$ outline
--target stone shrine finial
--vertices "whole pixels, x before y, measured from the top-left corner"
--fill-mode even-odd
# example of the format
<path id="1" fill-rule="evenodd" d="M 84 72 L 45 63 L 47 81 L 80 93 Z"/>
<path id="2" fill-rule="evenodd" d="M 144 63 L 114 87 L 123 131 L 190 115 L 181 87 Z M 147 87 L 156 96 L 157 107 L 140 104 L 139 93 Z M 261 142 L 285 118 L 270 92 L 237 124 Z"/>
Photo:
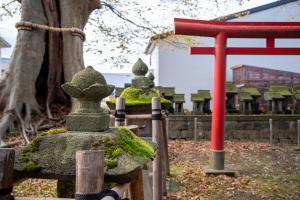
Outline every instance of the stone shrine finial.
<path id="1" fill-rule="evenodd" d="M 147 74 L 148 70 L 148 66 L 143 62 L 141 58 L 139 58 L 137 62 L 134 65 L 132 69 L 133 75 L 134 73 L 134 78 L 132 80 L 132 87 L 137 88 L 141 88 L 143 89 L 150 88 L 150 82 L 148 78 L 144 76 Z"/>
<path id="2" fill-rule="evenodd" d="M 148 76 L 146 77 L 148 78 L 150 83 L 149 84 L 151 85 L 148 85 L 152 88 L 155 86 L 154 81 L 155 78 L 152 72 L 149 72 Z"/>
<path id="3" fill-rule="evenodd" d="M 75 110 L 75 111 L 67 116 L 67 129 L 71 131 L 103 131 L 109 128 L 109 115 L 103 111 L 100 107 L 100 103 L 102 99 L 111 94 L 114 89 L 114 85 L 108 85 L 105 79 L 101 73 L 93 69 L 94 68 L 90 66 L 85 69 L 76 73 L 73 77 L 71 81 L 66 83 L 61 86 L 64 91 L 72 97 L 77 99 L 79 102 L 79 106 Z"/>
<path id="4" fill-rule="evenodd" d="M 133 74 L 136 76 L 140 76 L 144 77 L 147 74 L 148 70 L 148 66 L 143 62 L 141 58 L 139 58 L 137 62 L 134 65 L 132 69 Z"/>

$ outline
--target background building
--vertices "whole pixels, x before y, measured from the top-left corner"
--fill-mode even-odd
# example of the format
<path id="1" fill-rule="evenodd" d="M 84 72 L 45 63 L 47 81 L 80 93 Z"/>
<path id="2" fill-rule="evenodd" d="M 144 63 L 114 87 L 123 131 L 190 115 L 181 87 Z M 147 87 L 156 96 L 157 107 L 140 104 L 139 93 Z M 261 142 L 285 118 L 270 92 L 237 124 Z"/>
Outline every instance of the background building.
<path id="1" fill-rule="evenodd" d="M 153 36 L 146 48 L 145 52 L 150 58 L 150 68 L 153 72 L 155 76 L 155 84 L 161 86 L 176 88 L 176 93 L 181 93 L 185 94 L 185 106 L 191 109 L 193 104 L 190 100 L 190 94 L 198 90 L 209 89 L 212 93 L 213 87 L 213 75 L 214 55 L 190 55 L 189 50 L 190 46 L 210 47 L 214 47 L 214 39 L 207 37 L 199 37 L 177 36 L 170 32 Z M 285 21 L 300 21 L 300 0 L 281 0 L 272 3 L 229 15 L 215 19 L 215 20 L 226 21 L 272 21 L 276 22 Z M 227 80 L 232 80 L 230 66 L 235 66 L 239 64 L 259 66 L 263 66 L 266 68 L 270 68 L 295 72 L 300 72 L 300 56 L 284 56 L 236 55 L 231 55 L 227 57 Z M 265 39 L 228 39 L 228 47 L 265 47 Z M 276 47 L 300 47 L 300 39 L 276 39 L 275 43 Z"/>
<path id="2" fill-rule="evenodd" d="M 300 73 L 291 72 L 280 70 L 271 69 L 259 67 L 244 65 L 239 65 L 232 67 L 233 83 L 234 81 L 237 87 L 246 86 L 254 86 L 262 93 L 268 90 L 269 86 L 272 85 L 285 85 L 289 87 L 293 87 L 295 85 L 300 84 Z"/>

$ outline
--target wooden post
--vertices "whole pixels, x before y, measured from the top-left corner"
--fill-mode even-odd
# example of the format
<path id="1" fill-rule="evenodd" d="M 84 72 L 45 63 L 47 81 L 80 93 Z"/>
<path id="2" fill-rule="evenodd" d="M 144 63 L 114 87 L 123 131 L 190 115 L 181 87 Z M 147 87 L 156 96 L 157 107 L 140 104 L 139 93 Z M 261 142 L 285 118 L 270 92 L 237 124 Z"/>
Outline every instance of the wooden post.
<path id="1" fill-rule="evenodd" d="M 161 150 L 161 144 L 162 146 L 161 139 L 162 132 L 161 115 L 161 107 L 160 98 L 156 97 L 153 97 L 152 100 L 152 141 L 157 144 L 157 148 L 156 155 L 153 162 L 153 200 L 161 200 L 162 196 L 162 179 Z"/>
<path id="2" fill-rule="evenodd" d="M 88 151 L 80 151 L 76 152 L 76 192 L 75 199 L 82 199 L 84 195 L 89 195 L 93 196 L 94 199 L 97 200 L 98 196 L 97 196 L 101 190 L 104 182 L 104 151 L 102 150 L 90 150 Z"/>
<path id="3" fill-rule="evenodd" d="M 115 126 L 124 126 L 125 124 L 125 98 L 118 97 L 120 98 L 117 98 L 116 102 L 115 119 Z"/>
<path id="4" fill-rule="evenodd" d="M 133 182 L 130 183 L 129 192 L 129 199 L 136 200 L 144 200 L 144 196 L 143 183 L 143 177 L 142 170 L 139 170 L 138 174 L 136 178 Z"/>
<path id="5" fill-rule="evenodd" d="M 273 122 L 271 118 L 269 119 L 270 133 L 270 145 L 273 146 Z"/>
<path id="6" fill-rule="evenodd" d="M 166 162 L 166 171 L 167 175 L 170 175 L 170 167 L 169 160 L 168 147 L 168 143 L 169 135 L 168 137 L 169 133 L 168 135 L 169 129 L 169 118 L 164 118 L 163 121 L 164 125 L 163 123 L 164 137 L 165 146 Z"/>
<path id="7" fill-rule="evenodd" d="M 297 145 L 296 150 L 298 150 L 299 152 L 300 148 L 300 120 L 297 120 Z"/>
<path id="8" fill-rule="evenodd" d="M 162 158 L 161 156 L 162 162 L 162 192 L 163 196 L 166 196 L 167 194 L 167 190 L 166 183 L 168 171 L 168 143 L 166 135 L 166 125 L 165 119 L 162 119 L 162 124 L 161 141 L 161 152 Z"/>
<path id="9" fill-rule="evenodd" d="M 167 116 L 166 121 L 166 126 L 165 124 L 166 128 L 166 135 L 169 140 L 169 122 L 170 124 L 169 119 Z"/>
<path id="10" fill-rule="evenodd" d="M 194 141 L 197 141 L 197 131 L 198 133 L 197 126 L 197 120 L 199 119 L 195 118 L 194 119 Z"/>
<path id="11" fill-rule="evenodd" d="M 0 200 L 9 200 L 11 199 L 13 171 L 14 165 L 15 153 L 14 149 L 10 148 L 0 148 Z"/>

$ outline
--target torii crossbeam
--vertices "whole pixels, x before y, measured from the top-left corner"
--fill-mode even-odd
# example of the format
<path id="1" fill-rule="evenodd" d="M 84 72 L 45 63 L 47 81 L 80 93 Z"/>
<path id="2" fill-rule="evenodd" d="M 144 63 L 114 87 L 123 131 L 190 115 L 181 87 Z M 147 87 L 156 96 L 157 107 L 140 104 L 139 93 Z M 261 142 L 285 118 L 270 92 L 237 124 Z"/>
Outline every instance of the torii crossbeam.
<path id="1" fill-rule="evenodd" d="M 175 34 L 197 36 L 215 37 L 215 47 L 191 47 L 191 54 L 215 54 L 214 75 L 213 108 L 212 117 L 211 147 L 210 169 L 218 173 L 224 171 L 224 161 L 225 157 L 224 144 L 225 98 L 226 68 L 226 55 L 300 55 L 300 48 L 281 48 L 275 47 L 275 38 L 300 38 L 300 22 L 229 22 L 211 21 L 175 18 Z M 227 38 L 266 38 L 266 48 L 227 47 Z"/>

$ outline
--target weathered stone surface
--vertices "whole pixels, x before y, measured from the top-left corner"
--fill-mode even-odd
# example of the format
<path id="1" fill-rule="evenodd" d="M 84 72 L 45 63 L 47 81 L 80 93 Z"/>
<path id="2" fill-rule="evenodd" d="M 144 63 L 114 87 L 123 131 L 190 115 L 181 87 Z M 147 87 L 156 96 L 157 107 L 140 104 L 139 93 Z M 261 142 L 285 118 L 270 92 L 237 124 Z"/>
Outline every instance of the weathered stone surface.
<path id="1" fill-rule="evenodd" d="M 71 131 L 92 131 L 90 132 L 104 131 L 108 129 L 109 127 L 110 118 L 108 114 L 98 113 L 91 114 L 87 115 L 77 114 L 73 113 L 75 114 L 71 114 L 66 117 L 66 125 L 68 130 Z"/>
<path id="2" fill-rule="evenodd" d="M 16 154 L 16 158 L 14 172 L 16 180 L 23 177 L 30 178 L 44 178 L 66 180 L 75 180 L 75 153 L 79 150 L 103 149 L 103 145 L 102 142 L 104 138 L 109 138 L 112 143 L 116 141 L 116 129 L 110 129 L 111 130 L 102 133 L 98 132 L 70 132 L 46 136 L 39 142 L 38 149 L 31 152 L 30 151 L 18 150 Z M 140 156 L 133 156 L 126 152 L 123 152 L 121 156 L 118 158 L 116 167 L 111 169 L 106 168 L 105 173 L 105 180 L 111 182 L 124 183 L 128 182 L 134 178 L 138 170 L 142 168 L 149 160 Z M 34 162 L 36 166 L 33 168 L 27 168 L 23 167 L 29 162 Z"/>
<path id="3" fill-rule="evenodd" d="M 103 111 L 100 107 L 100 103 L 102 99 L 112 93 L 114 89 L 114 85 L 108 85 L 102 74 L 98 72 L 89 66 L 85 69 L 76 73 L 73 77 L 71 82 L 66 83 L 61 86 L 64 91 L 72 97 L 78 99 L 79 105 L 75 110 L 75 111 L 67 116 L 67 129 L 73 131 L 103 131 L 108 129 L 109 125 L 109 115 Z"/>

